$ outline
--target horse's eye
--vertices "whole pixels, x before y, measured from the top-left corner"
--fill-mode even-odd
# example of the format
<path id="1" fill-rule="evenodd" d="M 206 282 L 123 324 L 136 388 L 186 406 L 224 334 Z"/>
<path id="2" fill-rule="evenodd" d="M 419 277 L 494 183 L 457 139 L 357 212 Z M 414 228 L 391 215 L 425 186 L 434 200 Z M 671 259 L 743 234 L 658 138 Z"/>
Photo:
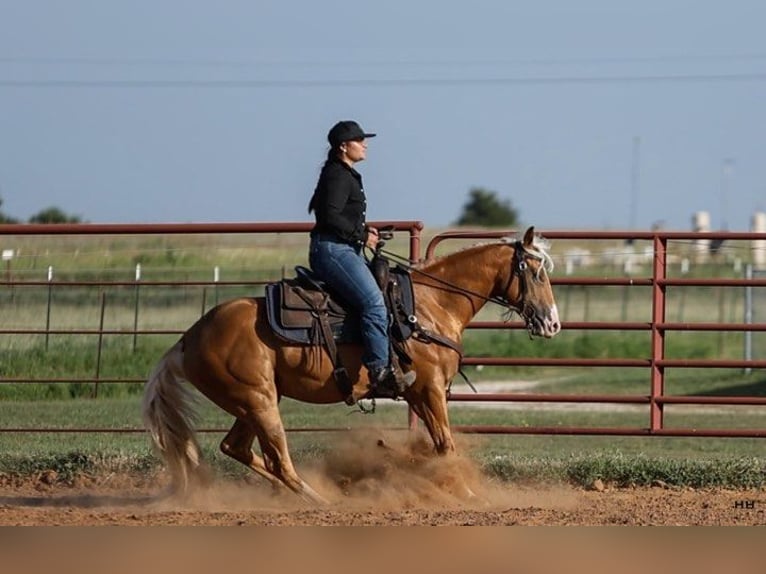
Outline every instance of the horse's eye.
<path id="1" fill-rule="evenodd" d="M 518 270 L 521 271 L 525 271 L 527 267 L 527 265 L 526 261 L 522 260 L 518 262 Z"/>

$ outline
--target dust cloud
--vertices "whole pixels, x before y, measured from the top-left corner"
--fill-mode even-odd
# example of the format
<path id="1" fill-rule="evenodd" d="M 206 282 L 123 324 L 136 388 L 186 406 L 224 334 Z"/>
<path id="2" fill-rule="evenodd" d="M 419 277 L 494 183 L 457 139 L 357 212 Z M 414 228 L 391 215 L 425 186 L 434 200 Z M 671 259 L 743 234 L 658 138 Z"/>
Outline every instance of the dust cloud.
<path id="1" fill-rule="evenodd" d="M 299 465 L 297 469 L 302 478 L 330 503 L 328 510 L 390 512 L 411 510 L 499 510 L 528 507 L 565 509 L 574 507 L 578 502 L 570 491 L 537 485 L 533 488 L 514 486 L 489 478 L 469 455 L 477 441 L 464 438 L 458 446 L 458 454 L 439 456 L 434 453 L 432 443 L 426 435 L 378 429 L 361 429 L 333 437 L 333 448 L 319 460 Z M 253 473 L 242 480 L 235 481 L 216 478 L 205 488 L 182 500 L 167 498 L 154 504 L 154 510 L 171 511 L 194 510 L 210 512 L 282 512 L 306 510 L 317 510 L 317 506 L 284 489 L 274 489 L 267 480 Z"/>

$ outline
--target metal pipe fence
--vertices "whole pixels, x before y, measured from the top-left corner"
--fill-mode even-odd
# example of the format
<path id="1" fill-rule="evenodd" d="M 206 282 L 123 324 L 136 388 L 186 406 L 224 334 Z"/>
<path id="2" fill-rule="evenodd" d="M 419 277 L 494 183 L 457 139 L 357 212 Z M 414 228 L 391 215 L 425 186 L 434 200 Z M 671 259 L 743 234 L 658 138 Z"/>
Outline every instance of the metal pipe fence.
<path id="1" fill-rule="evenodd" d="M 543 393 L 452 393 L 450 401 L 482 402 L 579 403 L 634 404 L 647 406 L 648 422 L 646 426 L 631 428 L 585 427 L 520 427 L 481 425 L 457 427 L 461 432 L 489 434 L 531 434 L 750 437 L 766 437 L 766 428 L 729 429 L 669 428 L 665 425 L 665 405 L 759 406 L 766 415 L 766 388 L 761 396 L 672 396 L 665 393 L 667 370 L 673 368 L 693 368 L 742 369 L 746 372 L 766 368 L 766 360 L 753 359 L 746 351 L 742 359 L 665 358 L 666 338 L 670 333 L 683 331 L 744 332 L 748 334 L 766 331 L 766 309 L 761 309 L 761 322 L 756 322 L 751 298 L 747 298 L 743 322 L 671 322 L 666 320 L 668 307 L 667 288 L 672 287 L 764 288 L 766 281 L 749 273 L 744 278 L 668 277 L 669 262 L 668 243 L 674 241 L 687 248 L 687 256 L 709 261 L 710 251 L 700 251 L 699 246 L 714 240 L 719 249 L 724 242 L 746 241 L 758 246 L 764 237 L 764 233 L 708 232 L 607 232 L 551 231 L 543 234 L 549 239 L 598 241 L 617 240 L 631 246 L 637 239 L 651 242 L 651 275 L 643 277 L 599 277 L 551 278 L 556 291 L 561 286 L 604 286 L 647 287 L 651 289 L 651 318 L 645 322 L 633 322 L 621 321 L 562 321 L 562 331 L 579 330 L 646 331 L 652 336 L 646 357 L 638 359 L 612 358 L 576 358 L 466 357 L 464 365 L 504 365 L 509 366 L 643 368 L 649 370 L 648 391 L 645 395 L 608 395 Z M 502 237 L 503 232 L 479 232 L 449 231 L 435 236 L 426 248 L 426 258 L 434 257 L 437 247 L 448 241 Z M 494 329 L 503 327 L 501 323 L 482 321 L 470 324 L 468 329 Z"/>
<path id="2" fill-rule="evenodd" d="M 671 428 L 665 423 L 666 408 L 679 405 L 735 407 L 747 406 L 766 413 L 766 392 L 745 396 L 674 395 L 666 391 L 667 374 L 670 369 L 740 369 L 747 372 L 766 368 L 766 360 L 752 357 L 753 336 L 766 331 L 766 310 L 753 305 L 764 298 L 751 295 L 766 292 L 766 277 L 761 273 L 746 273 L 737 267 L 747 268 L 749 242 L 764 241 L 764 233 L 711 232 L 707 233 L 682 232 L 543 231 L 545 238 L 567 244 L 609 245 L 592 256 L 600 261 L 583 262 L 583 249 L 551 253 L 560 269 L 563 260 L 566 275 L 555 272 L 552 278 L 559 306 L 567 305 L 567 316 L 581 311 L 579 319 L 562 316 L 563 332 L 605 331 L 647 333 L 646 354 L 640 357 L 605 357 L 465 356 L 464 367 L 539 367 L 565 370 L 574 368 L 641 369 L 647 373 L 645 394 L 611 394 L 507 392 L 450 392 L 450 403 L 526 404 L 560 405 L 575 404 L 632 405 L 646 410 L 646 424 L 637 427 L 468 425 L 455 425 L 455 430 L 466 433 L 673 436 L 766 437 L 766 428 Z M 142 327 L 141 311 L 156 295 L 160 307 L 168 297 L 178 296 L 178 290 L 196 289 L 200 315 L 229 292 L 257 289 L 278 277 L 223 281 L 216 266 L 213 280 L 147 278 L 148 267 L 136 264 L 134 280 L 56 278 L 49 267 L 47 280 L 21 278 L 13 273 L 9 263 L 0 291 L 24 305 L 25 290 L 41 290 L 45 308 L 44 327 L 0 324 L 0 337 L 44 337 L 46 350 L 51 337 L 95 337 L 97 352 L 93 376 L 73 376 L 58 372 L 55 376 L 34 378 L 0 372 L 0 393 L 4 384 L 92 384 L 94 397 L 102 385 L 144 383 L 144 378 L 107 375 L 108 362 L 102 352 L 106 337 L 129 336 L 135 349 L 140 337 L 180 335 L 190 325 Z M 311 223 L 243 223 L 239 224 L 155 224 L 133 225 L 89 224 L 42 225 L 0 225 L 0 240 L 15 237 L 85 236 L 132 237 L 143 235 L 213 237 L 229 234 L 308 234 Z M 742 358 L 667 357 L 667 337 L 683 332 L 740 333 L 747 335 Z M 413 262 L 434 257 L 442 244 L 458 247 L 467 242 L 496 238 L 509 234 L 501 231 L 450 231 L 433 235 L 421 258 L 422 225 L 419 221 L 375 222 L 377 226 L 393 225 L 397 231 L 408 232 L 407 257 Z M 53 327 L 52 316 L 64 290 L 72 294 L 65 304 L 75 305 L 79 297 L 96 295 L 96 326 L 63 328 Z M 613 320 L 599 320 L 596 308 L 603 302 L 598 290 L 620 288 L 620 308 Z M 689 317 L 689 289 L 713 289 L 714 296 L 704 295 L 709 308 L 703 317 Z M 479 317 L 467 327 L 472 331 L 497 331 L 521 329 L 521 324 Z M 133 313 L 128 325 L 109 326 L 109 300 L 116 299 Z M 0 432 L 143 432 L 139 429 L 57 429 L 31 428 L 0 428 Z M 727 296 L 743 291 L 741 320 L 726 320 Z M 717 253 L 702 247 L 716 241 Z M 669 296 L 668 289 L 680 291 L 674 300 Z M 720 252 L 721 245 L 731 245 L 731 252 Z M 678 315 L 677 320 L 667 318 L 671 311 Z M 731 267 L 726 275 L 720 270 Z"/>

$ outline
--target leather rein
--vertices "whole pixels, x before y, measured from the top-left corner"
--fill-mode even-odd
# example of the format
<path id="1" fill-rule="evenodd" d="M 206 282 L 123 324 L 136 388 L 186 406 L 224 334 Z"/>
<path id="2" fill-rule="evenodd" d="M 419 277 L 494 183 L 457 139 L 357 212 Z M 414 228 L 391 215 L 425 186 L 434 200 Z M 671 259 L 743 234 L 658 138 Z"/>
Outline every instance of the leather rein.
<path id="1" fill-rule="evenodd" d="M 524 318 L 523 309 L 511 304 L 507 299 L 500 296 L 488 297 L 484 295 L 456 285 L 432 275 L 413 266 L 407 259 L 386 250 L 381 250 L 385 255 L 399 260 L 408 271 L 418 273 L 438 283 L 447 286 L 450 290 L 498 304 L 518 314 Z M 507 293 L 514 276 L 518 276 L 522 283 L 522 289 L 526 285 L 524 281 L 524 272 L 527 268 L 526 258 L 530 258 L 542 261 L 543 257 L 531 252 L 525 248 L 522 242 L 518 240 L 512 244 L 514 251 L 510 272 L 502 292 Z M 413 315 L 407 318 L 414 331 L 415 336 L 418 340 L 437 343 L 454 350 L 460 357 L 462 362 L 463 349 L 461 344 L 449 338 L 424 328 L 419 324 L 416 316 Z"/>

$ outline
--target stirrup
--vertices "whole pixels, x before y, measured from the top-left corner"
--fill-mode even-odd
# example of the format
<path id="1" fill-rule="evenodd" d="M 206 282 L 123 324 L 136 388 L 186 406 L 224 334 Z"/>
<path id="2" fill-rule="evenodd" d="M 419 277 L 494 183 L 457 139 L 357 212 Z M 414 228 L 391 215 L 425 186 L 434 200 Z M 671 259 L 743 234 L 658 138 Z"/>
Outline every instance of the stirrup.
<path id="1" fill-rule="evenodd" d="M 414 371 L 410 371 L 406 373 L 402 372 L 399 368 L 390 365 L 370 373 L 370 390 L 373 396 L 377 396 L 389 398 L 396 398 L 402 395 L 406 389 L 414 383 L 416 379 L 416 375 Z"/>

